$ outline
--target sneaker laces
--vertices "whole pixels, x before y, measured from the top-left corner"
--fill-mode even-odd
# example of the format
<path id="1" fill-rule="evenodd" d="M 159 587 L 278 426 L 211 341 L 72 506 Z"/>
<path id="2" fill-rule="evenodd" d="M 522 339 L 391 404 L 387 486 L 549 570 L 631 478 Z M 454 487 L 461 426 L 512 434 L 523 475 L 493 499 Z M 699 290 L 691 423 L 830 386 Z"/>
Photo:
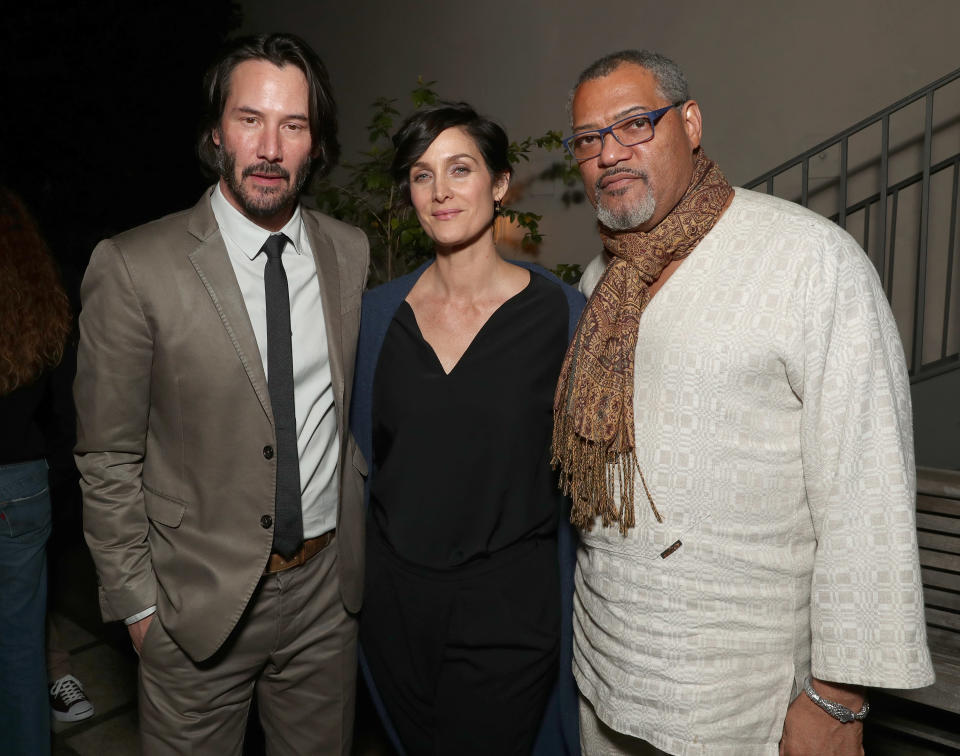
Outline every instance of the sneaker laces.
<path id="1" fill-rule="evenodd" d="M 86 699 L 82 685 L 73 675 L 66 675 L 56 681 L 51 689 L 50 695 L 54 697 L 60 697 L 68 708 L 74 703 L 81 701 Z"/>

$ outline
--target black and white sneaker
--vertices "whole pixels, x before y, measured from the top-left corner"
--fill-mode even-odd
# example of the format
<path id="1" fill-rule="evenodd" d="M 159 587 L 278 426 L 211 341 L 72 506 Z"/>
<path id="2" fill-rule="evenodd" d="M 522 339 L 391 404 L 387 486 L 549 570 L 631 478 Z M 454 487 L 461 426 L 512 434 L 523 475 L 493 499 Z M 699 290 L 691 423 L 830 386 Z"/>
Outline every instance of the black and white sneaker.
<path id="1" fill-rule="evenodd" d="M 59 722 L 75 722 L 87 719 L 94 715 L 94 707 L 84 693 L 82 684 L 72 675 L 66 675 L 53 682 L 49 692 L 50 704 L 53 717 Z"/>

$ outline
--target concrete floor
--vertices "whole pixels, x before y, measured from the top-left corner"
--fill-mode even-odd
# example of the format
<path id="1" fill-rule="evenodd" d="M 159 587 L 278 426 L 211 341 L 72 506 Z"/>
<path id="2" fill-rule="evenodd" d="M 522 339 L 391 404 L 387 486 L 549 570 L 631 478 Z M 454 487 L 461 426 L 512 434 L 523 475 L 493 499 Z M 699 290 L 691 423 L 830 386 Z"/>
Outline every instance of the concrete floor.
<path id="1" fill-rule="evenodd" d="M 54 754 L 74 756 L 102 756 L 106 754 L 139 754 L 137 743 L 136 690 L 136 656 L 117 649 L 106 634 L 97 635 L 86 630 L 70 618 L 61 615 L 57 618 L 63 641 L 71 651 L 72 672 L 83 684 L 88 697 L 95 705 L 95 715 L 92 719 L 73 724 L 54 722 Z"/>

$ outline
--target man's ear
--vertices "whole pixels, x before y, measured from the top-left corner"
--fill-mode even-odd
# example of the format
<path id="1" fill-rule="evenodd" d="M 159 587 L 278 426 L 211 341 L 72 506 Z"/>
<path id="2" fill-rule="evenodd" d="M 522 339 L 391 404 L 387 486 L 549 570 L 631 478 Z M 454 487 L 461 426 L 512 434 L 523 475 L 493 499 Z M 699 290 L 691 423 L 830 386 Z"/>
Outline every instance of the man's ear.
<path id="1" fill-rule="evenodd" d="M 702 118 L 698 103 L 694 100 L 688 100 L 679 108 L 685 132 L 687 136 L 692 151 L 698 148 L 701 144 L 702 130 Z"/>
<path id="2" fill-rule="evenodd" d="M 211 129 L 211 139 L 214 145 L 219 148 L 221 145 L 221 136 L 220 132 L 219 127 L 215 127 Z"/>

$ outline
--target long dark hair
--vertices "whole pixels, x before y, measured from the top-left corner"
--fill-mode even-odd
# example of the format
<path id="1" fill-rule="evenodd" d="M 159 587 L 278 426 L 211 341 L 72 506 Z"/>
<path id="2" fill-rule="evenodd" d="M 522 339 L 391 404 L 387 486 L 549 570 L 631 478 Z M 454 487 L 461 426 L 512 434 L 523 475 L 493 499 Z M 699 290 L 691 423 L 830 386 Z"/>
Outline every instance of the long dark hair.
<path id="1" fill-rule="evenodd" d="M 309 119 L 313 146 L 317 154 L 311 169 L 322 176 L 332 169 L 340 156 L 340 146 L 337 137 L 337 111 L 327 70 L 319 56 L 298 36 L 286 33 L 273 33 L 240 38 L 230 42 L 215 63 L 208 69 L 204 78 L 205 111 L 197 144 L 198 155 L 205 170 L 212 179 L 219 176 L 217 157 L 218 147 L 213 143 L 212 131 L 219 127 L 224 108 L 229 95 L 230 76 L 239 64 L 251 60 L 264 60 L 277 66 L 294 65 L 303 72 L 307 80 L 309 95 Z"/>
<path id="2" fill-rule="evenodd" d="M 13 192 L 0 185 L 0 324 L 0 395 L 8 394 L 18 387 L 29 383 L 45 369 L 59 363 L 72 325 L 69 301 L 61 282 L 57 268 L 34 220 L 22 202 Z"/>

